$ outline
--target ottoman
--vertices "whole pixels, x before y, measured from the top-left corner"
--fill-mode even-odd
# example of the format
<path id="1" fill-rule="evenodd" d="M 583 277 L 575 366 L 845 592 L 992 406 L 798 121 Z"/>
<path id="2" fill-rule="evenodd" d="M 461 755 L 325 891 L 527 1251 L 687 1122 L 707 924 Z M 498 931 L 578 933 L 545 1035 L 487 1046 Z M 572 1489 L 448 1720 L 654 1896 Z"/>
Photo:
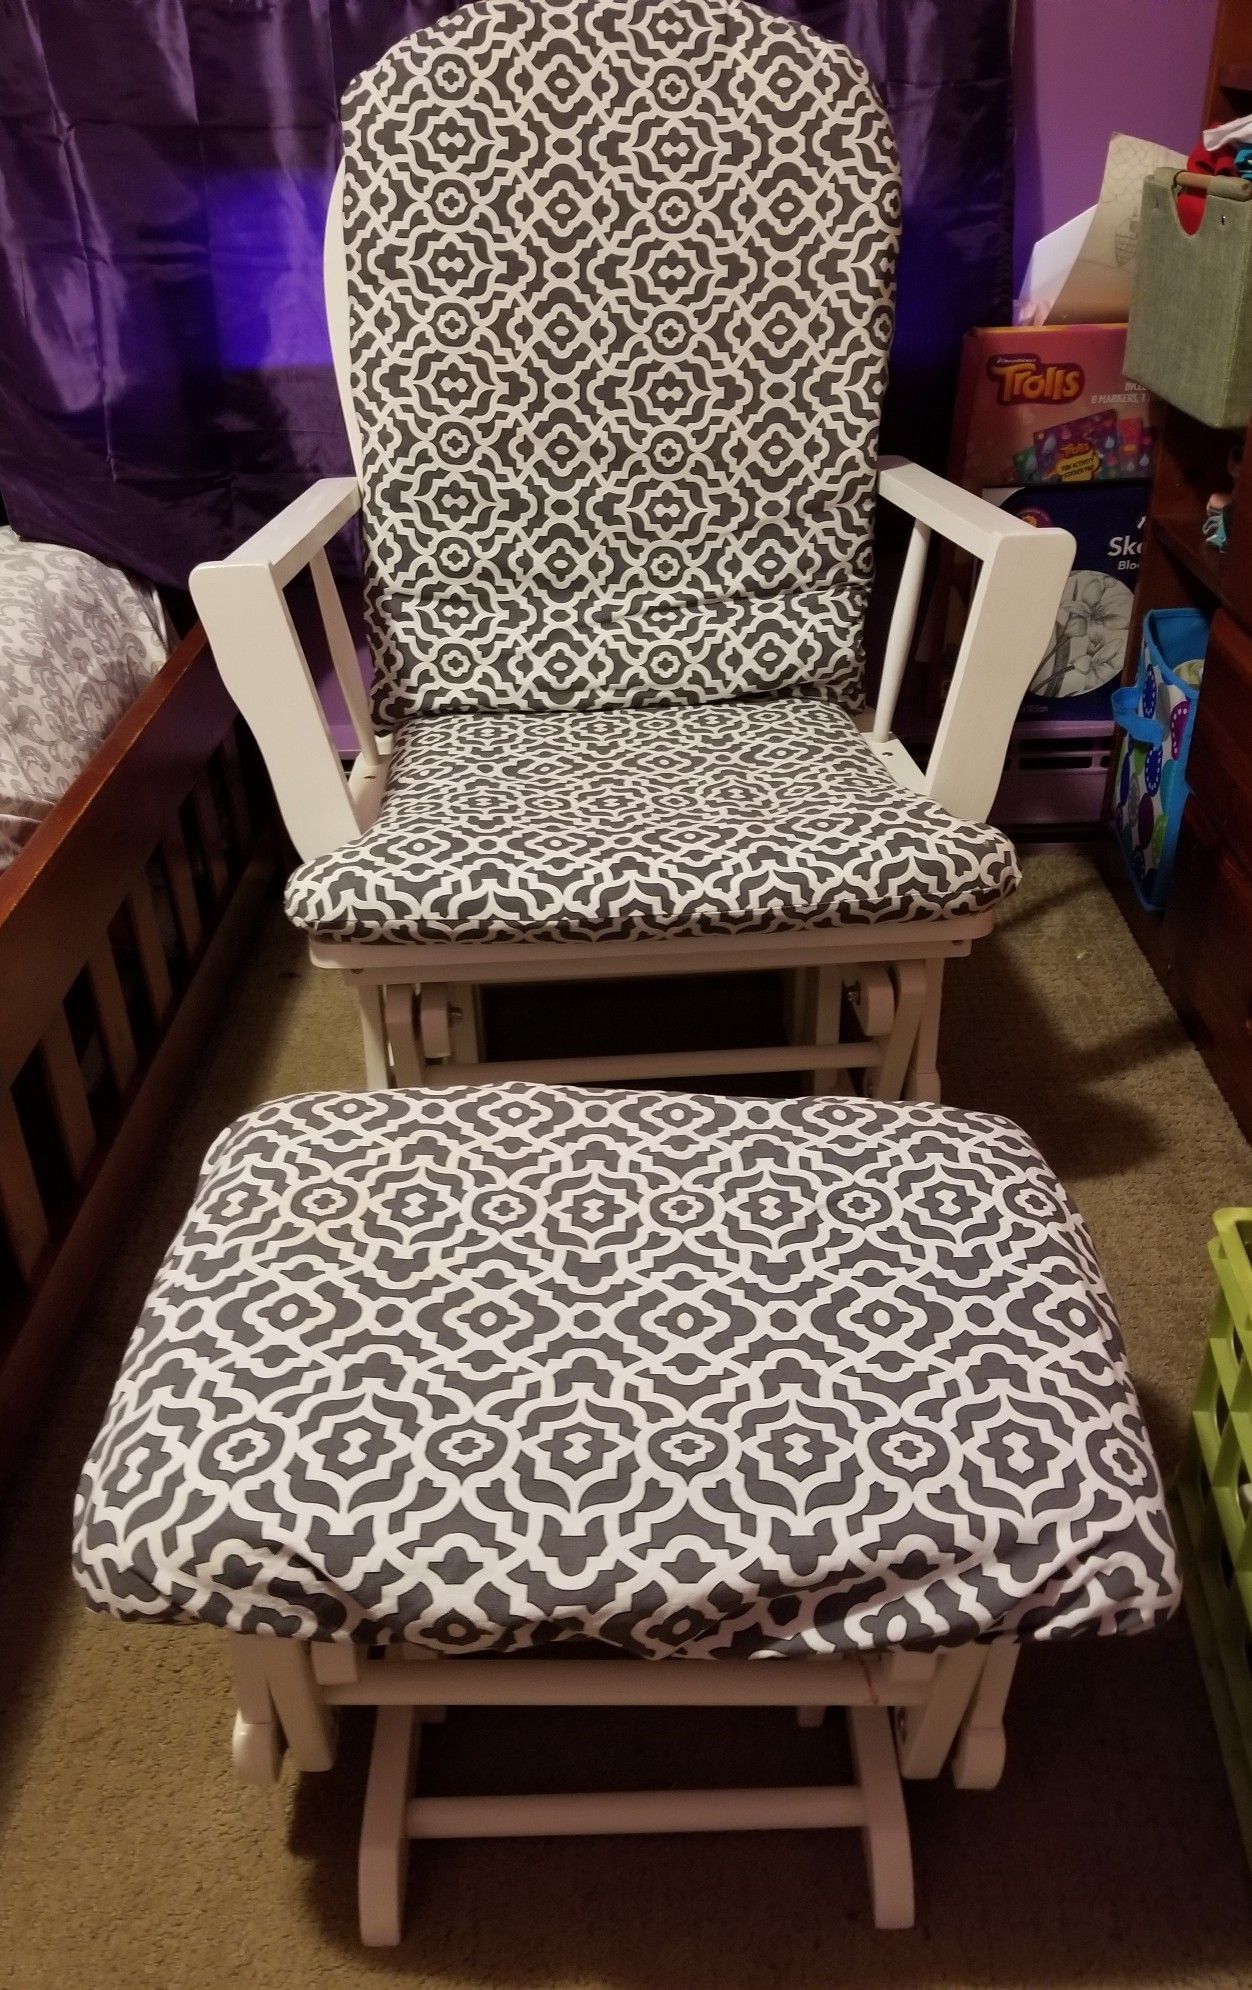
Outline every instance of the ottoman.
<path id="1" fill-rule="evenodd" d="M 959 1785 L 993 1785 L 1002 1769 L 1004 1699 L 1021 1642 L 1138 1632 L 1168 1615 L 1179 1596 L 1173 1541 L 1113 1310 L 1081 1219 L 1030 1140 L 1009 1121 L 932 1106 L 837 1098 L 778 1101 L 509 1085 L 279 1099 L 226 1129 L 210 1150 L 192 1208 L 160 1271 L 82 1477 L 76 1514 L 75 1571 L 90 1607 L 123 1619 L 213 1626 L 230 1642 L 236 1679 L 235 1763 L 248 1780 L 271 1780 L 286 1749 L 300 1770 L 329 1766 L 338 1707 L 378 1709 L 361 1847 L 362 1931 L 369 1942 L 398 1940 L 409 1839 L 429 1835 L 860 1826 L 878 1924 L 907 1926 L 914 1915 L 911 1858 L 900 1776 L 935 1776 L 951 1756 Z M 523 1704 L 784 1704 L 810 1722 L 846 1708 L 856 1777 L 840 1787 L 456 1797 L 413 1794 L 419 1724 L 447 1706 Z"/>

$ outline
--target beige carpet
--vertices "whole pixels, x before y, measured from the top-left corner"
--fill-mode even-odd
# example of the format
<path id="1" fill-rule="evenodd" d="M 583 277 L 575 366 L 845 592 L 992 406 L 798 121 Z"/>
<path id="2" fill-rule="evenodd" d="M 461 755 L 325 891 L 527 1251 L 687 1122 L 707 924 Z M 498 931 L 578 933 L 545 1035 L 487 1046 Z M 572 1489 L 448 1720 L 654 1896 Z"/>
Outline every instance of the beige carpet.
<path id="1" fill-rule="evenodd" d="M 415 1853 L 407 1936 L 399 1952 L 365 1953 L 355 1939 L 353 1851 L 363 1776 L 364 1723 L 351 1724 L 335 1771 L 270 1793 L 236 1784 L 228 1767 L 229 1702 L 223 1656 L 212 1633 L 119 1627 L 81 1612 L 66 1573 L 69 1500 L 121 1350 L 212 1133 L 250 1103 L 285 1091 L 358 1082 L 358 1046 L 346 996 L 330 976 L 312 973 L 274 916 L 157 1165 L 135 1192 L 133 1225 L 85 1320 L 0 1550 L 0 1982 L 6 1990 L 184 1990 L 388 1982 L 473 1990 L 825 1990 L 825 1986 L 1252 1985 L 1252 1894 L 1190 1645 L 1181 1623 L 1152 1639 L 1027 1653 L 1010 1713 L 1010 1762 L 999 1792 L 961 1795 L 943 1783 L 911 1790 L 920 1906 L 915 1932 L 879 1935 L 870 1927 L 859 1847 L 853 1834 L 439 1845 Z M 944 1040 L 948 1099 L 1011 1113 L 1036 1136 L 1086 1212 L 1125 1324 L 1133 1366 L 1164 1461 L 1177 1456 L 1208 1304 L 1206 1239 L 1211 1208 L 1252 1197 L 1250 1154 L 1085 858 L 1041 855 L 1001 933 L 951 972 Z M 620 1781 L 819 1775 L 841 1746 L 838 1730 L 801 1736 L 785 1715 L 536 1715 L 462 1713 L 431 1737 L 429 1774 L 441 1784 L 501 1788 L 572 1776 Z"/>

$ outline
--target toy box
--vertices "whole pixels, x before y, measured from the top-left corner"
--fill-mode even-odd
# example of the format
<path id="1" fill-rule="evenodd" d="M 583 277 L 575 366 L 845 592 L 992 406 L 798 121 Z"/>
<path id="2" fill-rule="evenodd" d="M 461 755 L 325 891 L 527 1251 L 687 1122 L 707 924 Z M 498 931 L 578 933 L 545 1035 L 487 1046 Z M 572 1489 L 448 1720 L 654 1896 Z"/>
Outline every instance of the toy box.
<path id="1" fill-rule="evenodd" d="M 1022 707 L 992 819 L 1018 830 L 1079 832 L 1101 819 L 1113 732 L 1110 699 L 1120 680 L 1137 576 L 1157 413 L 1149 393 L 1124 378 L 1124 323 L 977 328 L 965 336 L 949 466 L 953 481 L 1037 523 L 1060 525 L 1074 534 L 1079 546 L 1052 641 Z M 971 574 L 959 558 L 942 569 L 935 623 L 942 631 L 928 693 L 931 717 L 936 714 L 959 638 Z"/>
<path id="2" fill-rule="evenodd" d="M 1147 494 L 1145 484 L 1106 481 L 1072 486 L 1056 485 L 987 490 L 987 498 L 1037 526 L 1057 526 L 1072 533 L 1078 545 L 1073 570 L 1065 586 L 1054 634 L 1020 711 L 1023 720 L 1057 719 L 1107 722 L 1111 717 L 1111 697 L 1120 682 L 1133 610 L 1134 587 L 1140 561 Z"/>
<path id="3" fill-rule="evenodd" d="M 972 329 L 964 341 L 949 474 L 964 487 L 978 493 L 993 488 L 1146 481 L 1151 472 L 1155 412 L 1148 392 L 1124 379 L 1125 324 Z"/>

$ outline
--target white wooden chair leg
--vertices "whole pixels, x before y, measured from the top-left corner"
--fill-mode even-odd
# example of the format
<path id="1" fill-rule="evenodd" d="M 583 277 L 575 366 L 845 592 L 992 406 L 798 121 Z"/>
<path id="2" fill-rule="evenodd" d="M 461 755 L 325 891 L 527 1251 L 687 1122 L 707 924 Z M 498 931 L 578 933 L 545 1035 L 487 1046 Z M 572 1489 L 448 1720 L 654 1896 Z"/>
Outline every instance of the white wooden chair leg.
<path id="1" fill-rule="evenodd" d="M 798 967 L 785 972 L 785 1012 L 787 1041 L 793 1043 L 814 1041 L 813 1035 L 817 979 L 817 969 Z"/>
<path id="2" fill-rule="evenodd" d="M 897 1710 L 895 1719 L 896 1739 L 902 1776 L 909 1779 L 933 1779 L 940 1774 L 950 1754 L 978 1686 L 986 1657 L 985 1647 L 968 1643 L 942 1655 L 926 1701 Z"/>
<path id="3" fill-rule="evenodd" d="M 863 1035 L 870 1040 L 885 1038 L 894 1025 L 896 1004 L 894 983 L 889 969 L 882 963 L 868 962 L 862 964 L 849 974 L 849 997 L 852 1009 Z"/>
<path id="4" fill-rule="evenodd" d="M 811 1041 L 836 1048 L 840 1043 L 844 986 L 844 970 L 841 966 L 827 965 L 813 971 L 815 982 L 810 1013 L 812 1033 Z M 848 1090 L 848 1073 L 837 1068 L 819 1067 L 812 1073 L 811 1090 L 816 1097 Z"/>
<path id="5" fill-rule="evenodd" d="M 450 992 L 447 984 L 435 984 L 422 985 L 417 998 L 417 1025 L 422 1057 L 427 1064 L 451 1062 L 453 1055 L 452 1029 L 450 1010 Z"/>
<path id="6" fill-rule="evenodd" d="M 952 1773 L 955 1784 L 962 1789 L 991 1789 L 1000 1782 L 1005 1762 L 1006 1744 L 1003 1717 L 1020 1647 L 1005 1639 L 989 1646 L 984 1667 L 964 1721 L 953 1758 Z"/>
<path id="7" fill-rule="evenodd" d="M 425 1062 L 418 1038 L 414 1013 L 416 991 L 411 983 L 389 985 L 383 994 L 386 1031 L 395 1083 L 399 1086 L 422 1086 L 426 1081 Z"/>
<path id="8" fill-rule="evenodd" d="M 363 1038 L 366 1084 L 369 1089 L 385 1089 L 391 1084 L 381 988 L 376 984 L 360 981 L 357 987 L 357 992 Z"/>
<path id="9" fill-rule="evenodd" d="M 303 1772 L 318 1772 L 330 1769 L 335 1756 L 336 1711 L 325 1703 L 314 1677 L 306 1642 L 281 1636 L 257 1641 L 261 1645 L 266 1679 L 295 1766 Z"/>
<path id="10" fill-rule="evenodd" d="M 913 1867 L 908 1821 L 888 1710 L 878 1707 L 853 1707 L 848 1710 L 848 1723 L 853 1759 L 865 1806 L 863 1835 L 875 1926 L 880 1929 L 901 1929 L 913 1926 L 915 1915 Z"/>
<path id="11" fill-rule="evenodd" d="M 882 1061 L 872 1074 L 869 1090 L 872 1097 L 882 1100 L 895 1100 L 903 1096 L 926 1001 L 926 962 L 919 960 L 905 960 L 890 964 L 895 988 L 895 1011 L 891 1030 L 882 1047 Z"/>
<path id="12" fill-rule="evenodd" d="M 925 988 L 922 1012 L 909 1071 L 903 1095 L 914 1102 L 940 1103 L 941 1089 L 938 1067 L 938 1047 L 943 985 L 944 962 L 941 958 L 925 961 Z"/>
<path id="13" fill-rule="evenodd" d="M 264 1786 L 274 1783 L 279 1775 L 286 1741 L 270 1691 L 259 1639 L 232 1634 L 230 1641 L 232 1668 L 237 1709 L 232 1734 L 232 1760 L 236 1773 L 247 1783 Z"/>
<path id="14" fill-rule="evenodd" d="M 455 984 L 448 989 L 450 1005 L 449 1016 L 452 1061 L 458 1065 L 475 1064 L 482 1061 L 483 1045 L 480 990 L 474 984 Z"/>
<path id="15" fill-rule="evenodd" d="M 367 1946 L 394 1946 L 401 1938 L 409 1859 L 407 1812 L 419 1731 L 414 1707 L 384 1706 L 377 1710 L 358 1856 L 358 1896 L 361 1939 Z"/>

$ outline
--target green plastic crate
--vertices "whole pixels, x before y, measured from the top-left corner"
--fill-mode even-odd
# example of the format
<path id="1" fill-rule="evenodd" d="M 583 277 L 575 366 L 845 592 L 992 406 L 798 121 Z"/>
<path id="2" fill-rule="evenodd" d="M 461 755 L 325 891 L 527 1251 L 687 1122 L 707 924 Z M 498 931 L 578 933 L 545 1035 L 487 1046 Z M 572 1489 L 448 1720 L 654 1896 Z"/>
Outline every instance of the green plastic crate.
<path id="1" fill-rule="evenodd" d="M 1183 1556 L 1187 1604 L 1250 1864 L 1252 1860 L 1252 1260 L 1252 1207 L 1216 1211 L 1209 1251 L 1218 1279 L 1218 1290 L 1182 1464 L 1173 1490 Z"/>

